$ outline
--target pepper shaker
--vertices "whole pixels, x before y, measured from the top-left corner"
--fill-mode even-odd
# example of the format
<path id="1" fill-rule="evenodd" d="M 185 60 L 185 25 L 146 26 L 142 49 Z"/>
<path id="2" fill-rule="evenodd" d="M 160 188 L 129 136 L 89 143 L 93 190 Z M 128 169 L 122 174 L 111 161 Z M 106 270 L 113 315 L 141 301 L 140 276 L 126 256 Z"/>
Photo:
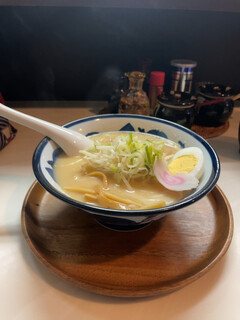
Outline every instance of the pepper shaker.
<path id="1" fill-rule="evenodd" d="M 193 68 L 197 66 L 197 62 L 190 60 L 171 60 L 170 64 L 174 67 L 174 69 L 172 73 L 172 78 L 171 93 L 179 92 L 182 93 L 191 93 L 192 89 L 193 72 Z"/>

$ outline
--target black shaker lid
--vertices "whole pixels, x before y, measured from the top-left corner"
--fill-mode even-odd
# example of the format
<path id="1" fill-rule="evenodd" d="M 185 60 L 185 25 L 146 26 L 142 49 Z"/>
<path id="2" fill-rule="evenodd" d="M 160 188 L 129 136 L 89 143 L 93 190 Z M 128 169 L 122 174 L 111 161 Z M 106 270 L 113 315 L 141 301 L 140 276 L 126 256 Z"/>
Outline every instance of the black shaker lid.
<path id="1" fill-rule="evenodd" d="M 193 95 L 185 93 L 176 93 L 172 94 L 168 93 L 161 94 L 163 95 L 158 96 L 158 100 L 163 104 L 167 106 L 178 107 L 189 107 L 194 105 L 196 101 L 196 97 Z"/>
<path id="2" fill-rule="evenodd" d="M 199 83 L 198 87 L 197 88 L 198 93 L 201 94 L 206 97 L 213 98 L 224 98 L 231 97 L 237 94 L 239 92 L 230 86 L 227 86 L 222 84 L 207 82 L 205 83 Z"/>

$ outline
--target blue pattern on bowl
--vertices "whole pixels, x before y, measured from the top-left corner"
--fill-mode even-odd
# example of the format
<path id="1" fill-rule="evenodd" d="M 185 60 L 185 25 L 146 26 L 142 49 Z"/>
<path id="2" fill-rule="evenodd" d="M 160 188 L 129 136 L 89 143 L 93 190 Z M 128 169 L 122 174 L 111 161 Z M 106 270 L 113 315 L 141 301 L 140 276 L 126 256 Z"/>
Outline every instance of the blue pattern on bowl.
<path id="1" fill-rule="evenodd" d="M 46 170 L 54 181 L 56 181 L 54 174 L 53 168 L 54 166 L 54 164 L 58 156 L 62 153 L 63 153 L 62 149 L 60 147 L 58 148 L 57 149 L 53 151 L 52 156 L 52 160 L 48 160 L 47 162 L 49 166 L 44 168 L 46 169 Z"/>

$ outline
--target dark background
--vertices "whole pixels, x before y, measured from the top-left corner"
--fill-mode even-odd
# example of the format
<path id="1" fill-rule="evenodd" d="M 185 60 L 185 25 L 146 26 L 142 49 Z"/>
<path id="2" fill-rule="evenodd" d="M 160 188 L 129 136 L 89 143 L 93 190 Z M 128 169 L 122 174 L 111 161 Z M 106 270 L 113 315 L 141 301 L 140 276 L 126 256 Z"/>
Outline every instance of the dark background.
<path id="1" fill-rule="evenodd" d="M 145 60 L 150 62 L 149 70 L 158 70 L 165 71 L 167 75 L 166 87 L 170 80 L 170 59 L 191 59 L 197 61 L 198 65 L 194 72 L 194 81 L 214 81 L 240 88 L 240 13 L 149 9 L 62 7 L 0 7 L 0 90 L 6 100 L 107 100 L 111 94 L 116 79 L 126 71 L 141 70 Z"/>

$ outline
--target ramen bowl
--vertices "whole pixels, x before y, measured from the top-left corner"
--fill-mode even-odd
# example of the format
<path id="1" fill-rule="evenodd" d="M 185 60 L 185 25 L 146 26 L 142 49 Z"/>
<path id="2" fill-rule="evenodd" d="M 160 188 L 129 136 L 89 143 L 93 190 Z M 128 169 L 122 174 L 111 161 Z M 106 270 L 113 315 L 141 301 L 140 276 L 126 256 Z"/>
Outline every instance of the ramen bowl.
<path id="1" fill-rule="evenodd" d="M 117 230 L 135 230 L 144 227 L 154 221 L 159 219 L 172 212 L 190 205 L 199 200 L 210 192 L 214 187 L 219 177 L 220 169 L 220 165 L 218 157 L 216 153 L 209 143 L 200 136 L 189 129 L 178 124 L 170 121 L 152 117 L 138 115 L 112 114 L 106 114 L 80 119 L 66 124 L 65 127 L 78 131 L 87 136 L 100 133 L 117 131 L 122 132 L 130 132 L 134 131 L 154 135 L 177 142 L 182 147 L 190 147 L 195 146 L 202 150 L 204 158 L 204 173 L 197 188 L 193 190 L 190 194 L 178 202 L 161 208 L 142 210 L 129 210 L 109 209 L 92 205 L 75 200 L 65 193 L 63 189 L 58 184 L 54 175 L 54 164 L 59 155 L 63 152 L 56 144 L 47 137 L 42 140 L 35 150 L 33 157 L 33 171 L 39 183 L 52 195 L 70 205 L 79 208 L 79 215 L 84 211 L 89 214 L 101 224 L 106 227 Z"/>

